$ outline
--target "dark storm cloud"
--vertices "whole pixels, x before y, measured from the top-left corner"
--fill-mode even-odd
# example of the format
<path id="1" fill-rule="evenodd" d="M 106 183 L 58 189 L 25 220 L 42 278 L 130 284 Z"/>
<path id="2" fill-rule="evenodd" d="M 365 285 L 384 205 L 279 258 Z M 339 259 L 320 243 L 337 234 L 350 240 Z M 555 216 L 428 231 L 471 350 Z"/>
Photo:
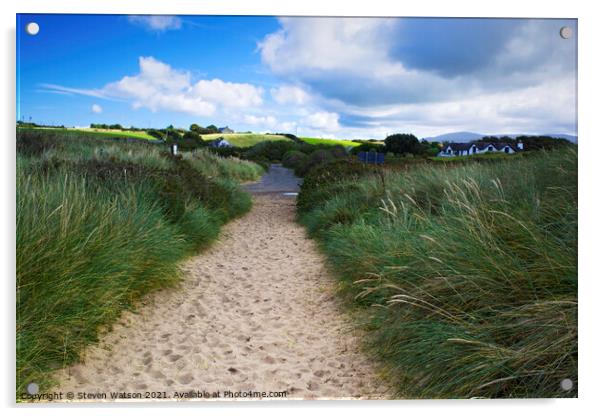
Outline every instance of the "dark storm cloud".
<path id="1" fill-rule="evenodd" d="M 451 77 L 473 73 L 495 64 L 495 58 L 524 22 L 517 19 L 432 19 L 413 18 L 400 21 L 396 34 L 398 41 L 393 43 L 389 53 L 391 59 L 401 62 L 408 68 L 435 72 L 445 77 Z"/>

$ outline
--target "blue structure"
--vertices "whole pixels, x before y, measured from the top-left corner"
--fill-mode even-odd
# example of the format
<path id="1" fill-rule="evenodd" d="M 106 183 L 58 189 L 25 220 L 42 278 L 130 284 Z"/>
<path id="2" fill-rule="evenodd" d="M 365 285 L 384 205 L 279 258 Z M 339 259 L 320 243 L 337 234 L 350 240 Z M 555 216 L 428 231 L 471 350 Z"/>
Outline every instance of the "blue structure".
<path id="1" fill-rule="evenodd" d="M 369 164 L 384 164 L 385 155 L 384 153 L 370 152 L 359 152 L 358 157 L 361 162 Z"/>

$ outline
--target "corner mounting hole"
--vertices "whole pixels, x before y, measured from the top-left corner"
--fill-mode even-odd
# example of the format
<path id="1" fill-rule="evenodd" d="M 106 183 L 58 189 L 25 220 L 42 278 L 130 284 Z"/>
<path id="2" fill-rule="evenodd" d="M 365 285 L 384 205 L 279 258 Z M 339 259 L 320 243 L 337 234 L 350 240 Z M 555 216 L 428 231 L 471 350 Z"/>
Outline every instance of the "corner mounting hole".
<path id="1" fill-rule="evenodd" d="M 560 385 L 563 391 L 569 391 L 573 389 L 573 381 L 570 379 L 566 378 L 561 381 Z"/>
<path id="2" fill-rule="evenodd" d="M 32 35 L 37 35 L 39 32 L 40 28 L 38 24 L 34 22 L 31 22 L 27 24 L 25 28 L 27 34 Z"/>
<path id="3" fill-rule="evenodd" d="M 31 395 L 34 395 L 38 393 L 39 391 L 39 387 L 37 383 L 32 383 L 34 382 L 30 383 L 29 383 L 27 387 L 27 393 Z"/>
<path id="4" fill-rule="evenodd" d="M 572 37 L 573 32 L 571 28 L 567 26 L 563 26 L 560 30 L 560 36 L 564 39 L 568 39 Z"/>

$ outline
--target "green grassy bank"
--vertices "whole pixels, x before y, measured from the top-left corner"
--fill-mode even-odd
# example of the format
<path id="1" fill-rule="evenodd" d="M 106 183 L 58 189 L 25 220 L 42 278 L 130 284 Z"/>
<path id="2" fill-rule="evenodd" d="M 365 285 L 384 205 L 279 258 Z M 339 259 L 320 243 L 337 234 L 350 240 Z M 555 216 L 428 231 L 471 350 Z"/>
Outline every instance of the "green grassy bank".
<path id="1" fill-rule="evenodd" d="M 314 138 L 304 137 L 299 138 L 304 142 L 314 145 L 327 145 L 338 146 L 336 145 L 347 147 L 355 147 L 360 145 L 361 143 L 349 140 L 331 139 Z"/>

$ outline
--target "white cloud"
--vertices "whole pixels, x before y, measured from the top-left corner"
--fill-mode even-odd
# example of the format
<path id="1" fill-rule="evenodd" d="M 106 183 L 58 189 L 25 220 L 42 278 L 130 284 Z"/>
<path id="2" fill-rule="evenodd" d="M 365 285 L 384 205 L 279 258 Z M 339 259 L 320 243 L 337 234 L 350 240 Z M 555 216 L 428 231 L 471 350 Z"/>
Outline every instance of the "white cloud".
<path id="1" fill-rule="evenodd" d="M 258 45 L 263 62 L 273 72 L 287 81 L 291 81 L 316 93 L 324 100 L 333 100 L 343 104 L 367 107 L 378 105 L 433 101 L 465 94 L 476 87 L 462 79 L 444 79 L 433 72 L 410 69 L 392 56 L 391 50 L 400 40 L 398 35 L 400 20 L 391 18 L 280 18 L 281 29 L 265 37 Z"/>
<path id="2" fill-rule="evenodd" d="M 146 108 L 154 112 L 162 110 L 180 112 L 197 116 L 209 116 L 215 114 L 219 110 L 237 109 L 262 105 L 263 90 L 250 84 L 225 82 L 218 79 L 193 81 L 191 72 L 175 69 L 167 64 L 150 57 L 139 57 L 140 72 L 132 76 L 126 76 L 99 89 L 82 89 L 65 87 L 51 84 L 41 85 L 51 91 L 57 91 L 92 96 L 102 98 L 124 100 L 132 103 L 133 109 Z"/>
<path id="3" fill-rule="evenodd" d="M 131 23 L 142 26 L 149 30 L 153 31 L 162 32 L 169 30 L 176 30 L 181 28 L 182 24 L 182 20 L 178 17 L 174 16 L 152 15 L 132 15 L 128 17 L 128 21 Z"/>
<path id="4" fill-rule="evenodd" d="M 282 104 L 294 104 L 301 105 L 306 103 L 309 101 L 310 97 L 307 92 L 301 88 L 291 85 L 284 85 L 279 87 L 270 89 L 270 92 L 272 97 L 277 103 Z"/>
<path id="5" fill-rule="evenodd" d="M 310 128 L 317 129 L 321 129 L 327 131 L 334 131 L 340 129 L 339 122 L 339 118 L 338 114 L 334 113 L 326 112 L 317 112 L 307 116 L 302 120 L 302 124 Z"/>
<path id="6" fill-rule="evenodd" d="M 41 92 L 47 92 L 68 95 L 74 95 L 74 94 L 90 96 L 98 98 L 108 98 L 101 89 L 88 89 L 74 88 L 62 86 L 54 84 L 47 83 L 43 83 L 39 85 L 42 89 Z"/>
<path id="7" fill-rule="evenodd" d="M 288 74 L 306 70 L 309 74 L 316 70 L 330 70 L 344 68 L 350 71 L 372 71 L 382 73 L 400 70 L 399 66 L 388 59 L 386 46 L 390 43 L 390 32 L 396 23 L 395 19 L 355 18 L 317 18 L 279 18 L 282 28 L 278 31 L 267 36 L 258 45 L 263 60 L 276 74 Z"/>
<path id="8" fill-rule="evenodd" d="M 199 80 L 193 87 L 193 92 L 204 99 L 231 108 L 242 108 L 256 106 L 260 106 L 263 102 L 262 98 L 263 90 L 248 83 L 237 83 L 225 82 L 219 79 L 211 80 Z"/>
<path id="9" fill-rule="evenodd" d="M 93 104 L 91 108 L 92 112 L 98 114 L 102 113 L 103 110 L 101 106 L 97 104 Z"/>
<path id="10" fill-rule="evenodd" d="M 276 127 L 278 123 L 277 119 L 273 116 L 264 116 L 246 115 L 243 117 L 243 121 L 248 124 L 256 126 L 260 126 L 264 128 L 272 128 Z"/>
<path id="11" fill-rule="evenodd" d="M 575 104 L 576 90 L 576 41 L 563 41 L 558 34 L 558 26 L 572 23 L 539 19 L 517 20 L 442 20 L 359 18 L 280 18 L 281 29 L 266 36 L 258 45 L 263 63 L 284 82 L 311 92 L 312 114 L 302 119 L 302 125 L 326 126 L 335 124 L 316 114 L 338 114 L 339 133 L 375 136 L 384 132 L 413 131 L 418 134 L 441 133 L 455 129 L 475 130 L 482 132 L 500 131 L 541 133 L 558 132 L 574 133 L 576 126 Z M 482 37 L 475 37 L 475 28 L 486 30 Z M 271 91 L 276 102 L 277 91 Z"/>
<path id="12" fill-rule="evenodd" d="M 290 133 L 295 132 L 296 135 L 297 131 L 298 123 L 295 121 L 286 121 L 284 122 L 280 122 L 278 127 L 278 132 Z"/>

